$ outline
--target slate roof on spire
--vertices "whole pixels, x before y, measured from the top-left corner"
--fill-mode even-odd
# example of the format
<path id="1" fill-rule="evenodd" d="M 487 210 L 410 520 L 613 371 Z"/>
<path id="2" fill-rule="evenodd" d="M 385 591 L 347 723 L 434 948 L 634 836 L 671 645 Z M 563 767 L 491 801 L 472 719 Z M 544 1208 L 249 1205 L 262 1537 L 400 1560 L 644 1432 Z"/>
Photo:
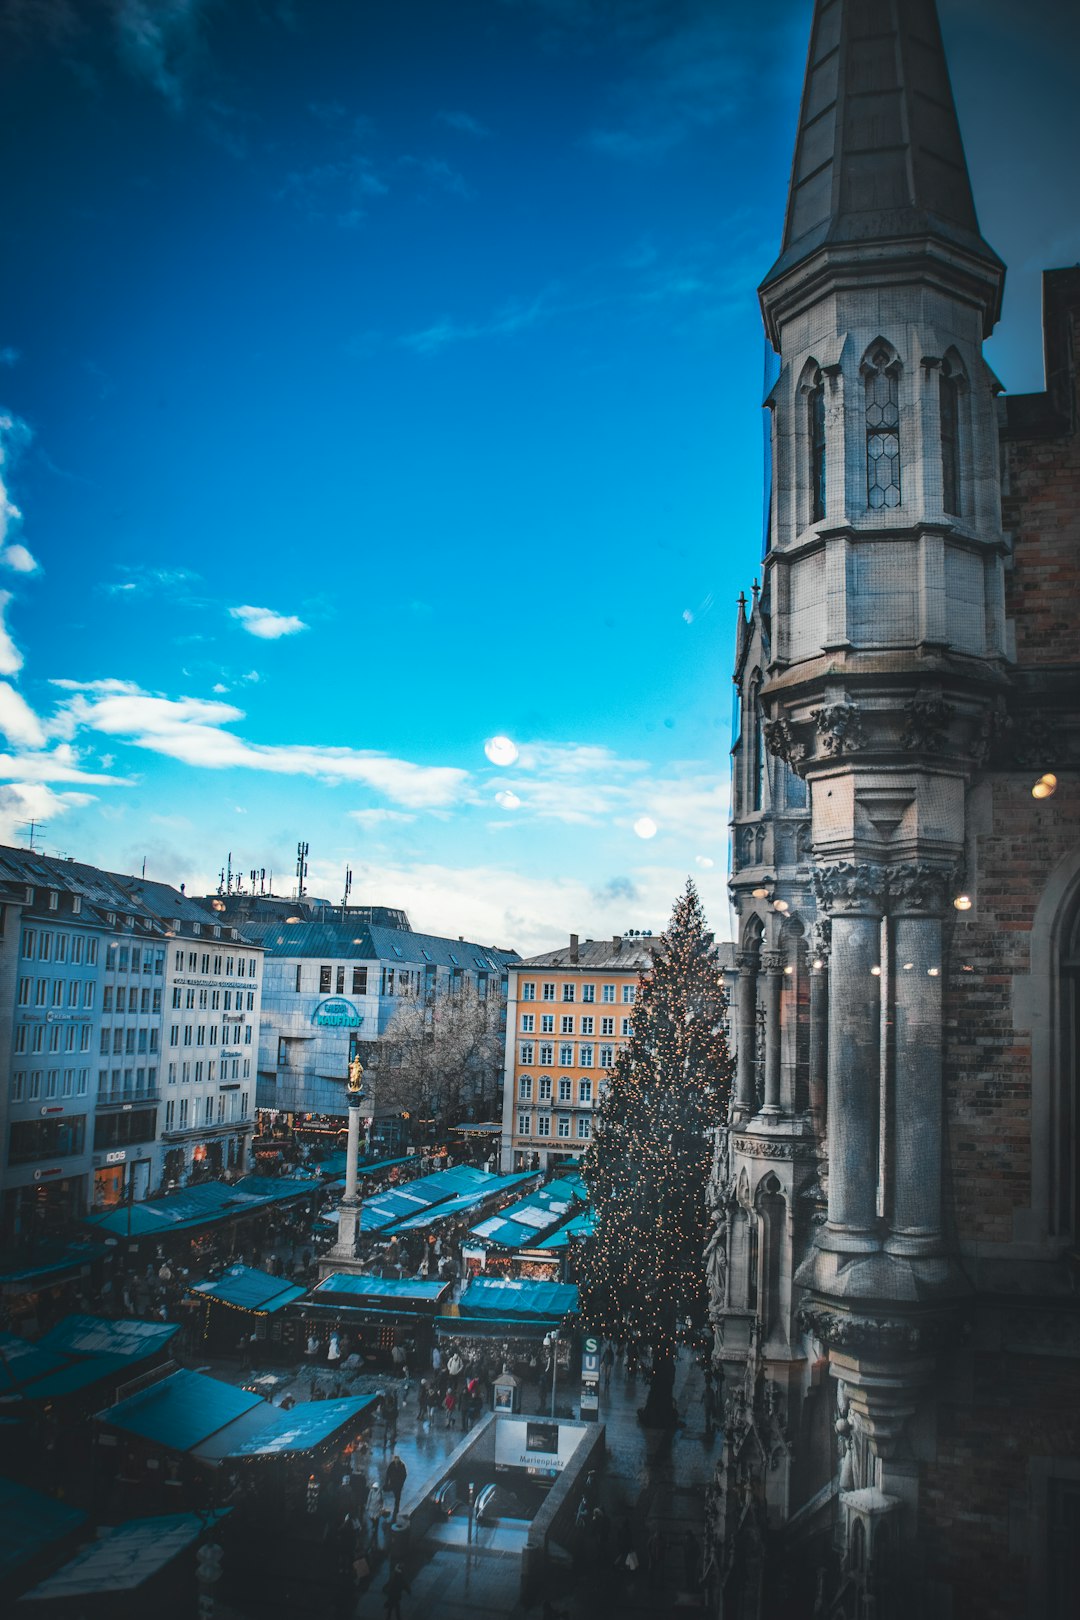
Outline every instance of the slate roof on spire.
<path id="1" fill-rule="evenodd" d="M 1001 270 L 1001 261 L 980 235 L 934 0 L 816 0 L 781 254 L 762 284 L 766 287 L 823 246 L 868 243 L 934 235 Z"/>

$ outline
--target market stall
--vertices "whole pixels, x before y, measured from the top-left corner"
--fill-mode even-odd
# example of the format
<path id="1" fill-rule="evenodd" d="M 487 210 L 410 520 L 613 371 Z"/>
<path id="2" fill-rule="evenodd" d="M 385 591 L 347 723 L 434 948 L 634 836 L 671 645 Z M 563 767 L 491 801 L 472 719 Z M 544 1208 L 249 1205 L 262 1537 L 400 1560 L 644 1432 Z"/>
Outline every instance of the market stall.
<path id="1" fill-rule="evenodd" d="M 242 1264 L 230 1265 L 216 1280 L 187 1285 L 187 1297 L 201 1307 L 201 1320 L 197 1330 L 208 1351 L 234 1353 L 247 1357 L 252 1365 L 259 1364 L 276 1351 L 290 1352 L 294 1344 L 293 1335 L 282 1336 L 284 1319 L 279 1315 L 287 1305 L 303 1296 L 305 1289 L 261 1270 Z"/>
<path id="2" fill-rule="evenodd" d="M 413 1345 L 425 1361 L 433 1341 L 435 1318 L 453 1292 L 449 1281 L 400 1278 L 341 1272 L 326 1276 L 293 1311 L 301 1320 L 305 1346 L 313 1337 L 319 1346 L 318 1359 L 325 1362 L 325 1346 L 332 1331 L 346 1338 L 345 1351 L 358 1351 L 364 1358 L 388 1358 L 395 1344 Z"/>

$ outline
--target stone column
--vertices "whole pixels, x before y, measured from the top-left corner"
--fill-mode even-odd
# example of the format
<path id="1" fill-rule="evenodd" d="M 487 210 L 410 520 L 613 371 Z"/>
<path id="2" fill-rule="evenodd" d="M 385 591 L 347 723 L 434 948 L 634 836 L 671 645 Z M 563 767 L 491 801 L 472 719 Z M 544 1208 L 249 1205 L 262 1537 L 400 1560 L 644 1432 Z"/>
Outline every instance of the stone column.
<path id="1" fill-rule="evenodd" d="M 810 981 L 809 1078 L 809 1104 L 812 1127 L 819 1140 L 824 1140 L 827 1127 L 827 1075 L 828 963 L 829 943 L 827 926 L 819 923 L 815 927 L 811 942 Z"/>
<path id="2" fill-rule="evenodd" d="M 828 1103 L 830 1130 L 828 1221 L 818 1240 L 821 1249 L 850 1253 L 870 1253 L 880 1248 L 876 1205 L 879 1134 L 880 1023 L 880 978 L 872 970 L 880 967 L 880 939 L 884 878 L 881 867 L 841 862 L 814 873 L 819 902 L 832 913 L 828 1011 Z"/>
<path id="3" fill-rule="evenodd" d="M 784 959 L 780 951 L 765 951 L 761 957 L 761 966 L 765 975 L 765 1047 L 764 1070 L 764 1102 L 761 1113 L 768 1116 L 777 1116 L 782 1112 L 780 1099 L 781 1087 L 781 999 Z"/>
<path id="4" fill-rule="evenodd" d="M 360 1089 L 348 1091 L 348 1135 L 345 1191 L 339 1210 L 338 1238 L 329 1254 L 336 1258 L 355 1259 L 360 1226 L 361 1201 L 358 1196 L 358 1168 L 360 1129 L 360 1117 L 363 1094 Z"/>
<path id="5" fill-rule="evenodd" d="M 890 892 L 894 897 L 893 947 L 895 1064 L 893 1183 L 888 1251 L 900 1255 L 935 1254 L 941 1251 L 942 1067 L 942 913 L 949 874 L 913 863 L 890 871 Z"/>
<path id="6" fill-rule="evenodd" d="M 755 1112 L 756 1104 L 754 1080 L 754 1064 L 756 1040 L 756 1012 L 758 952 L 740 952 L 736 959 L 738 974 L 736 998 L 737 1024 L 737 1052 L 735 1117 L 745 1119 Z"/>

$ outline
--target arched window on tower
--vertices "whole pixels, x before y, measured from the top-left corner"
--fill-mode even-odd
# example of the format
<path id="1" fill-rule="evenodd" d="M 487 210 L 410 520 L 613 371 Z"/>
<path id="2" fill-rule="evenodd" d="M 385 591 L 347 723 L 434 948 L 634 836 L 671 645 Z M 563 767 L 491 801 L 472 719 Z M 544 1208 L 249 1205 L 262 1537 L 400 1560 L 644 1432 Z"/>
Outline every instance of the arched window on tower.
<path id="1" fill-rule="evenodd" d="M 810 518 L 811 523 L 824 519 L 826 510 L 826 449 L 825 426 L 825 397 L 824 382 L 819 369 L 813 375 L 807 397 L 807 437 L 809 460 Z"/>
<path id="2" fill-rule="evenodd" d="M 867 503 L 872 510 L 896 508 L 901 505 L 901 464 L 899 422 L 899 364 L 894 352 L 883 342 L 877 342 L 868 352 L 862 366 L 865 383 L 865 425 L 867 481 Z"/>
<path id="3" fill-rule="evenodd" d="M 750 716 L 749 732 L 751 743 L 749 766 L 751 774 L 751 806 L 753 810 L 763 809 L 764 797 L 765 754 L 760 696 L 761 678 L 760 671 L 755 671 L 749 683 Z"/>
<path id="4" fill-rule="evenodd" d="M 939 376 L 939 398 L 942 474 L 943 508 L 945 512 L 955 516 L 963 515 L 961 396 L 964 381 L 962 369 L 958 357 L 951 353 L 944 358 Z"/>

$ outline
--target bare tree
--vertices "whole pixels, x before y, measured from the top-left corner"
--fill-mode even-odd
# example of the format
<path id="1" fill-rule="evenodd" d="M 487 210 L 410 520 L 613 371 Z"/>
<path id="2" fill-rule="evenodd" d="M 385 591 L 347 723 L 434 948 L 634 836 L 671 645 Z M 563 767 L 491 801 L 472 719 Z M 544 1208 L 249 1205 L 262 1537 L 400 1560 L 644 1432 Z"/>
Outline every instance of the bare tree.
<path id="1" fill-rule="evenodd" d="M 368 1069 L 377 1105 L 425 1117 L 430 1112 L 439 1126 L 449 1125 L 493 1106 L 499 1092 L 504 1056 L 504 1032 L 499 998 L 482 999 L 469 981 L 460 989 L 439 997 L 432 1005 L 413 997 L 400 999 L 381 1040 L 369 1049 Z"/>

